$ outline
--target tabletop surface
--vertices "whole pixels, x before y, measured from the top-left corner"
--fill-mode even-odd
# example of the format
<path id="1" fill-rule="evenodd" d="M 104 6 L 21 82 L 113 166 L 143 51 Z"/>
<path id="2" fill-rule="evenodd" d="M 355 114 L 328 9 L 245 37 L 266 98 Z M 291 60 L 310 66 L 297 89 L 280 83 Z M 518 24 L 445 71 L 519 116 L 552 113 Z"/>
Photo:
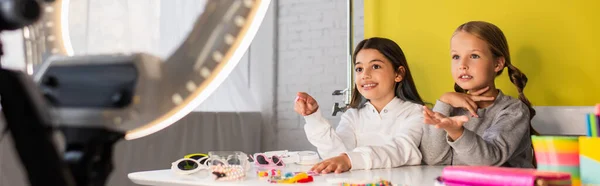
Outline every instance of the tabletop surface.
<path id="1" fill-rule="evenodd" d="M 332 185 L 332 182 L 343 180 L 373 180 L 382 179 L 390 181 L 395 185 L 436 185 L 436 178 L 441 175 L 443 166 L 406 166 L 389 169 L 355 170 L 339 174 L 332 173 L 328 174 L 322 174 L 314 177 L 314 182 L 310 183 L 294 184 L 293 185 L 303 185 L 307 186 L 320 185 Z M 247 186 L 274 185 L 268 182 L 266 178 L 260 178 L 255 174 L 256 170 L 250 170 L 245 180 L 241 181 L 216 181 L 209 177 L 207 172 L 200 172 L 190 175 L 180 175 L 173 172 L 168 168 L 163 170 L 159 170 L 136 172 L 128 174 L 128 178 L 137 184 L 143 185 L 164 186 L 168 185 L 173 186 L 239 186 L 243 185 Z M 286 168 L 281 172 L 292 172 L 307 171 L 312 167 L 292 164 L 288 164 Z M 283 184 L 286 185 L 291 185 L 293 184 Z"/>

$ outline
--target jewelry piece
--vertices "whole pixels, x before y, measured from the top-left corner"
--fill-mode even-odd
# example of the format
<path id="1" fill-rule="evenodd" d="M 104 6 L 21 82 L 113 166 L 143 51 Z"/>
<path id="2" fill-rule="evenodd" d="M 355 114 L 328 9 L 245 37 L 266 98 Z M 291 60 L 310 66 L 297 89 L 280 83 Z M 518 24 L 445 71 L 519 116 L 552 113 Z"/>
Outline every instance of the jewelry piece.
<path id="1" fill-rule="evenodd" d="M 244 179 L 246 175 L 245 176 L 245 171 L 243 167 L 239 165 L 215 165 L 210 167 L 215 180 L 225 181 L 240 180 Z"/>
<path id="2" fill-rule="evenodd" d="M 393 184 L 389 181 L 381 179 L 377 180 L 378 181 L 372 180 L 360 180 L 344 178 L 334 178 L 332 179 L 327 179 L 328 183 L 337 185 L 342 186 L 388 186 L 392 186 Z"/>
<path id="3" fill-rule="evenodd" d="M 284 176 L 273 176 L 268 180 L 270 184 L 271 183 L 306 183 L 313 182 L 314 180 L 314 178 L 306 173 L 305 172 L 301 172 L 296 174 L 292 173 L 286 173 L 286 175 Z"/>

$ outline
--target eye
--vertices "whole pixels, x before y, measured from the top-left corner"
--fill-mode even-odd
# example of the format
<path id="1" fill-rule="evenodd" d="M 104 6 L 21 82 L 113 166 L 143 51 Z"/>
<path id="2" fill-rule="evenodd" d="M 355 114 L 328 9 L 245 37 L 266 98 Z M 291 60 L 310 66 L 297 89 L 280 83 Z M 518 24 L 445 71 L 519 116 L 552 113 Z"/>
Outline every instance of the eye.
<path id="1" fill-rule="evenodd" d="M 454 60 L 458 60 L 459 58 L 459 56 L 457 55 L 452 55 L 452 59 Z"/>
<path id="2" fill-rule="evenodd" d="M 362 72 L 363 68 L 362 70 L 362 67 L 357 67 L 359 68 L 355 68 L 355 72 Z"/>
<path id="3" fill-rule="evenodd" d="M 374 69 L 378 69 L 382 67 L 379 65 L 373 65 L 372 68 Z"/>
<path id="4" fill-rule="evenodd" d="M 481 57 L 479 55 L 475 54 L 471 54 L 470 58 L 471 57 L 473 59 L 478 59 Z"/>

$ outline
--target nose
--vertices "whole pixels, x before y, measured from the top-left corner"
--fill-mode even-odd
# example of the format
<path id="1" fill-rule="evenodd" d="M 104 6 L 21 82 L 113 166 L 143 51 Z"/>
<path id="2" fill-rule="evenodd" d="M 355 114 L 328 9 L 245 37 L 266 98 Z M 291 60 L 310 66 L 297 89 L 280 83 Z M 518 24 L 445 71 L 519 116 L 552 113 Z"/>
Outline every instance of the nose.
<path id="1" fill-rule="evenodd" d="M 370 70 L 367 68 L 366 70 L 365 68 L 361 74 L 361 79 L 370 79 L 371 77 Z"/>
<path id="2" fill-rule="evenodd" d="M 467 59 L 464 58 L 460 60 L 458 66 L 459 70 L 468 70 Z"/>

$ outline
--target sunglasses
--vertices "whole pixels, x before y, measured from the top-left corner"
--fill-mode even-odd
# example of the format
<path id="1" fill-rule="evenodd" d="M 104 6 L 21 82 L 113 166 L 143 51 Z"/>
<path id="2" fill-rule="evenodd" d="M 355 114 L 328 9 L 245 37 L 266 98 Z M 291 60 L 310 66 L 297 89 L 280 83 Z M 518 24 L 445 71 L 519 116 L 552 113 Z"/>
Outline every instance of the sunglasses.
<path id="1" fill-rule="evenodd" d="M 257 167 L 266 168 L 273 168 L 284 167 L 284 162 L 281 157 L 282 156 L 274 155 L 270 156 L 263 153 L 256 153 L 252 158 L 254 162 Z"/>
<path id="2" fill-rule="evenodd" d="M 200 161 L 201 164 L 206 164 L 206 160 L 207 161 L 209 156 L 207 154 L 199 153 L 195 153 L 193 154 L 189 154 L 184 156 L 184 158 L 188 158 Z"/>
<path id="3" fill-rule="evenodd" d="M 284 157 L 284 162 L 289 164 L 291 163 L 295 163 L 301 165 L 313 165 L 317 164 L 320 160 L 318 153 L 313 151 L 300 151 L 296 152 L 289 152 L 285 158 Z"/>
<path id="4" fill-rule="evenodd" d="M 239 159 L 235 158 L 219 159 L 215 159 L 211 158 L 208 163 L 210 167 L 211 166 L 215 166 L 232 165 L 241 165 L 241 161 Z"/>
<path id="5" fill-rule="evenodd" d="M 186 175 L 195 173 L 201 170 L 207 170 L 208 166 L 207 162 L 209 158 L 206 154 L 197 153 L 195 154 L 191 154 L 184 156 L 184 158 L 178 160 L 172 163 L 171 170 L 179 174 L 183 174 Z"/>
<path id="6" fill-rule="evenodd" d="M 320 160 L 318 153 L 313 151 L 294 151 L 283 150 L 279 151 L 270 151 L 263 153 L 268 157 L 270 157 L 275 156 L 283 161 L 284 164 L 290 164 L 309 165 L 313 165 L 317 164 Z"/>

